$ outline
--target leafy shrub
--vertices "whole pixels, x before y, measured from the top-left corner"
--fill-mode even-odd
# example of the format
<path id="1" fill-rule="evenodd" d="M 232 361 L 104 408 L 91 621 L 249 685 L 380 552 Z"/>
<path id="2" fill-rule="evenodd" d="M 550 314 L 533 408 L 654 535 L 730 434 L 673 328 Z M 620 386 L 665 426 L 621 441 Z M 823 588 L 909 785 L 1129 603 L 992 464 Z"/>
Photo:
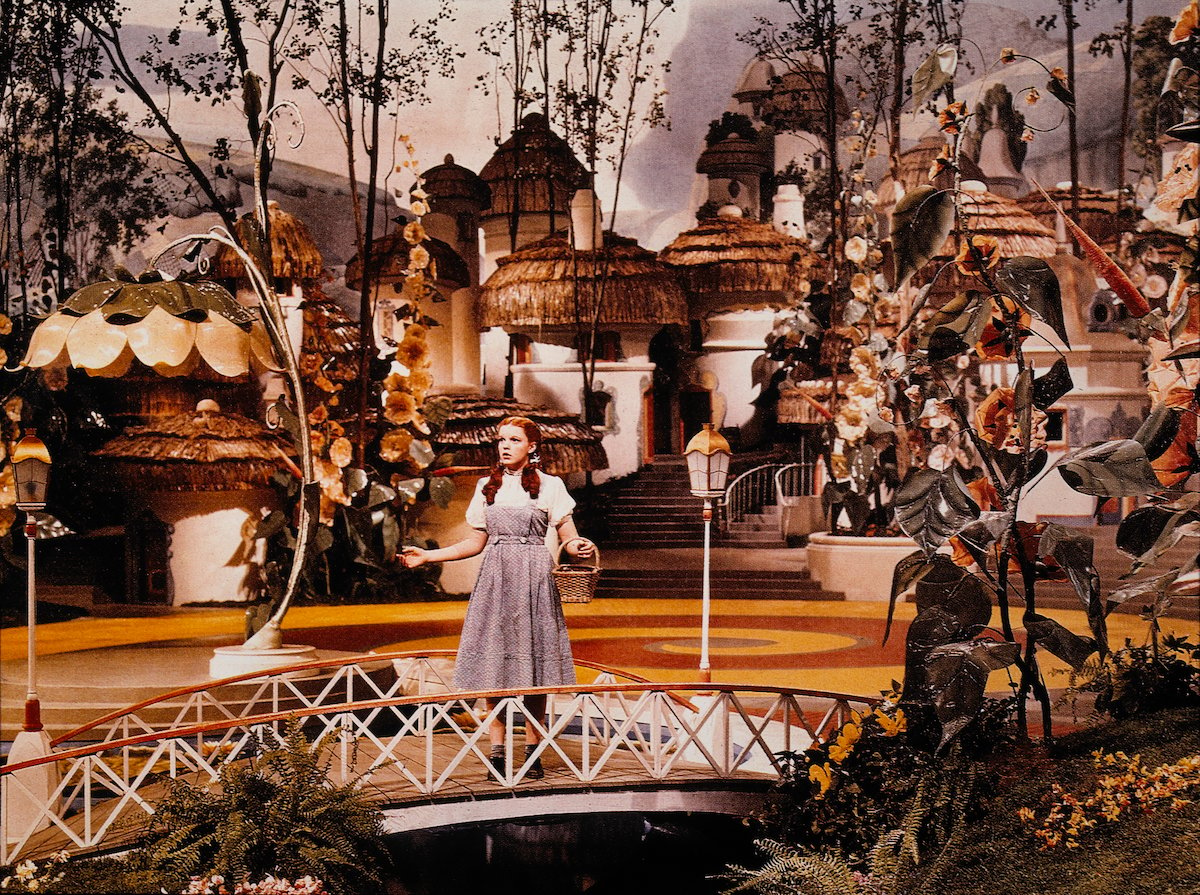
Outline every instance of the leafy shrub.
<path id="1" fill-rule="evenodd" d="M 264 748 L 246 764 L 226 765 L 216 787 L 202 788 L 176 780 L 152 817 L 143 845 L 141 858 L 149 869 L 185 877 L 205 877 L 215 874 L 234 881 L 263 878 L 272 875 L 295 879 L 306 876 L 318 877 L 334 895 L 380 889 L 381 871 L 388 857 L 382 842 L 382 816 L 359 787 L 333 784 L 329 775 L 331 760 L 323 757 L 325 740 L 310 744 L 296 723 L 291 723 L 283 747 Z"/>
<path id="2" fill-rule="evenodd" d="M 1160 641 L 1144 646 L 1135 646 L 1127 639 L 1124 646 L 1103 659 L 1094 656 L 1078 671 L 1071 675 L 1071 692 L 1096 692 L 1096 710 L 1120 719 L 1169 708 L 1200 707 L 1200 644 L 1192 644 L 1187 637 L 1167 635 Z"/>

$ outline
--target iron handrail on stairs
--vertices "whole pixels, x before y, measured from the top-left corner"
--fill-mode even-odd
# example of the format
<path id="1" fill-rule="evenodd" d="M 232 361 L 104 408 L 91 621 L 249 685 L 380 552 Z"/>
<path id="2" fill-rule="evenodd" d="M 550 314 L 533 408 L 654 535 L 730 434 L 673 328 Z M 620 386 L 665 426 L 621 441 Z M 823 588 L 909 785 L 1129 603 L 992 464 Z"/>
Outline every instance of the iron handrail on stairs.
<path id="1" fill-rule="evenodd" d="M 768 463 L 754 467 L 739 475 L 728 486 L 722 499 L 721 528 L 722 534 L 728 534 L 730 524 L 743 521 L 748 514 L 760 512 L 767 503 L 774 503 L 775 493 L 774 472 L 782 465 L 778 463 Z"/>

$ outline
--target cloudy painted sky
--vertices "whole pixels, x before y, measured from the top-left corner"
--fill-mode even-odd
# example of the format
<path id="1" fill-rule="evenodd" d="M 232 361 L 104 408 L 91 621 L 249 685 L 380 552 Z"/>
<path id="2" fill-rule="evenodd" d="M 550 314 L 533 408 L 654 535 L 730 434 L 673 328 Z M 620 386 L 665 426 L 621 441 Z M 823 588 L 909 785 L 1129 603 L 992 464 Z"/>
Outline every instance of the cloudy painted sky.
<path id="1" fill-rule="evenodd" d="M 622 189 L 621 208 L 629 211 L 626 228 L 654 248 L 671 237 L 694 211 L 695 164 L 708 123 L 729 107 L 730 95 L 753 51 L 736 37 L 754 26 L 757 16 L 784 21 L 788 8 L 773 0 L 676 0 L 676 8 L 664 16 L 657 52 L 672 59 L 664 84 L 671 129 L 643 132 L 631 152 L 627 175 Z M 480 25 L 504 16 L 509 0 L 455 0 L 455 16 L 439 26 L 446 39 L 466 52 L 453 79 L 437 78 L 428 85 L 434 102 L 401 109 L 399 129 L 412 135 L 422 165 L 433 166 L 450 152 L 458 162 L 477 171 L 492 153 L 499 128 L 494 101 L 473 86 L 487 64 L 476 50 Z M 979 76 L 995 62 L 1000 46 L 1015 46 L 1052 66 L 1063 62 L 1064 39 L 1059 31 L 1047 34 L 1032 26 L 1038 16 L 1055 11 L 1055 0 L 1010 0 L 984 4 L 968 2 L 964 24 L 965 36 L 978 47 L 970 49 L 975 73 L 959 77 L 965 99 L 998 75 Z M 1094 59 L 1080 52 L 1079 89 L 1084 131 L 1096 140 L 1108 139 L 1115 130 L 1115 91 L 1119 89 L 1118 64 L 1110 60 Z M 299 150 L 280 146 L 278 158 L 340 174 L 345 165 L 338 140 L 327 114 L 307 94 L 284 93 L 302 107 L 307 135 Z M 238 110 L 175 106 L 186 137 L 204 142 L 232 133 L 244 133 Z M 163 32 L 177 23 L 176 4 L 167 0 L 138 0 L 130 14 L 130 23 Z M 1094 10 L 1081 11 L 1081 43 L 1123 17 L 1123 0 L 1099 0 Z M 1030 164 L 1051 169 L 1062 162 L 1065 127 L 1031 145 Z M 1000 73 L 1013 89 L 1043 83 L 1045 75 L 1028 67 L 1009 67 Z M 1180 0 L 1136 0 L 1136 21 L 1153 14 L 1174 16 Z M 398 6 L 413 17 L 434 15 L 436 0 L 411 0 Z M 905 138 L 916 139 L 929 128 L 929 121 L 908 114 L 905 124 Z M 1028 114 L 1056 117 L 1056 110 L 1038 108 Z"/>

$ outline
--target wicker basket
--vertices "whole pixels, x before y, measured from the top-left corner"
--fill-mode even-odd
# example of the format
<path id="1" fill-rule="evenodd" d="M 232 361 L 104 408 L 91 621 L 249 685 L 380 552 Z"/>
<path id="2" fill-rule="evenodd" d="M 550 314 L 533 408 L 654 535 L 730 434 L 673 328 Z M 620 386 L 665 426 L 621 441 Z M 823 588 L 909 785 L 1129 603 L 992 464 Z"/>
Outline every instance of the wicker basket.
<path id="1" fill-rule="evenodd" d="M 592 601 L 601 572 L 600 565 L 600 552 L 598 546 L 593 547 L 593 555 L 594 565 L 586 565 L 579 563 L 562 563 L 557 561 L 561 556 L 564 545 L 560 545 L 552 574 L 563 603 L 587 603 Z"/>

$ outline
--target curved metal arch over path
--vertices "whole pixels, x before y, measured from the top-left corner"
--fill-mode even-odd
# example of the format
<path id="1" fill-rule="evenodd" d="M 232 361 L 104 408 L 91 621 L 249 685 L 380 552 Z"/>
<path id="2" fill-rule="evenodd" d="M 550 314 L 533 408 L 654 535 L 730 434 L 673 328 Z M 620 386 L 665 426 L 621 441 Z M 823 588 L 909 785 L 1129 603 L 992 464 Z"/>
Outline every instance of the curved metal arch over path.
<path id="1" fill-rule="evenodd" d="M 46 758 L 0 768 L 0 795 L 4 803 L 0 864 L 59 851 L 93 853 L 126 848 L 143 828 L 169 777 L 205 784 L 219 779 L 222 769 L 282 743 L 293 718 L 313 741 L 322 743 L 334 779 L 369 788 L 385 812 L 388 832 L 497 819 L 606 810 L 694 810 L 749 814 L 784 770 L 779 753 L 799 751 L 837 731 L 854 710 L 868 709 L 876 700 L 833 693 L 749 685 L 649 682 L 603 666 L 580 664 L 596 678 L 587 684 L 511 691 L 450 692 L 446 679 L 452 652 L 406 653 L 354 657 L 280 668 L 175 691 L 97 720 L 55 741 L 62 749 Z M 503 723 L 508 757 L 502 771 L 489 765 L 488 727 L 495 719 Z M 549 698 L 546 722 L 522 717 L 522 696 L 544 694 Z M 56 781 L 49 800 L 36 800 L 28 780 L 52 766 Z M 523 725 L 532 724 L 543 736 L 534 754 L 525 756 Z M 527 778 L 535 758 L 547 768 L 544 780 Z"/>

